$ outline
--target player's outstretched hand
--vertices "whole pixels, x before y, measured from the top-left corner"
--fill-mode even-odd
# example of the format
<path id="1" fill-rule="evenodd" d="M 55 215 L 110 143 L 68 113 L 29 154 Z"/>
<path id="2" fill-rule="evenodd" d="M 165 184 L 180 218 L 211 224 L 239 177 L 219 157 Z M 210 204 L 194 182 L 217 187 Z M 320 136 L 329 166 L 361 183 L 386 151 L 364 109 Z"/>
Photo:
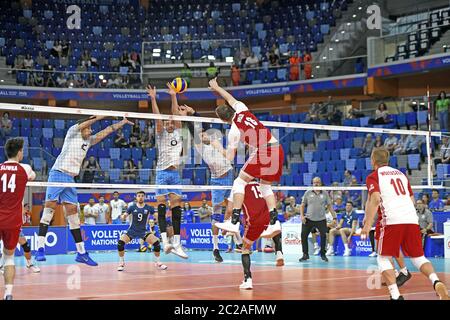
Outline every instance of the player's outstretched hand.
<path id="1" fill-rule="evenodd" d="M 173 96 L 174 95 L 178 94 L 176 92 L 170 83 L 168 82 L 166 85 L 168 89 L 168 93 Z"/>
<path id="2" fill-rule="evenodd" d="M 214 90 L 214 91 L 218 89 L 219 87 L 220 89 L 220 87 L 217 82 L 217 77 L 215 78 L 210 80 L 209 83 L 209 89 Z"/>
<path id="3" fill-rule="evenodd" d="M 184 105 L 179 107 L 184 108 L 182 109 L 186 110 L 187 114 L 190 115 L 194 115 L 195 111 L 194 109 L 189 106 L 185 104 Z"/>
<path id="4" fill-rule="evenodd" d="M 147 90 L 146 90 L 149 97 L 156 99 L 156 87 L 154 87 L 152 88 L 149 84 L 147 87 Z"/>
<path id="5" fill-rule="evenodd" d="M 134 123 L 126 118 L 125 116 L 122 121 L 124 124 L 125 125 L 126 124 L 130 124 L 128 125 L 134 126 Z"/>

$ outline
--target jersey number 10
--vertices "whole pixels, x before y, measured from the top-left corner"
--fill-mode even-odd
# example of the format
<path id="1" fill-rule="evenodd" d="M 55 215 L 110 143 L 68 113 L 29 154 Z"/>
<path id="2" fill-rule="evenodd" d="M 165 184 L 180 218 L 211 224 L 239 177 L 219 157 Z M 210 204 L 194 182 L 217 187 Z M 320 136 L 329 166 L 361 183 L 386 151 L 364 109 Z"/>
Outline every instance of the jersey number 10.
<path id="1" fill-rule="evenodd" d="M 397 195 L 400 196 L 400 194 L 405 195 L 406 195 L 406 191 L 400 178 L 395 179 L 397 180 L 391 179 L 391 186 L 392 184 L 394 188 Z"/>
<path id="2" fill-rule="evenodd" d="M 8 174 L 4 173 L 1 178 L 2 184 L 2 191 L 3 193 L 7 192 L 7 189 L 10 189 L 10 192 L 13 194 L 16 188 L 16 174 L 12 174 L 10 179 L 8 183 L 7 180 L 7 175 Z"/>

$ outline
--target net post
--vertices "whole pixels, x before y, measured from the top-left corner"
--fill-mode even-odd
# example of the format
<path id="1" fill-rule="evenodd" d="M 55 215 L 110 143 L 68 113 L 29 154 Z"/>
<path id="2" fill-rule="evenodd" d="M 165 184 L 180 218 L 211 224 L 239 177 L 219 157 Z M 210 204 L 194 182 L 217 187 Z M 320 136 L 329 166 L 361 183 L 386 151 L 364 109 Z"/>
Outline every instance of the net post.
<path id="1" fill-rule="evenodd" d="M 432 159 L 431 140 L 431 112 L 430 95 L 429 86 L 427 86 L 427 95 L 428 115 L 428 134 L 429 135 L 425 136 L 426 140 L 427 158 L 427 177 L 428 185 L 431 186 L 433 185 L 432 163 Z"/>

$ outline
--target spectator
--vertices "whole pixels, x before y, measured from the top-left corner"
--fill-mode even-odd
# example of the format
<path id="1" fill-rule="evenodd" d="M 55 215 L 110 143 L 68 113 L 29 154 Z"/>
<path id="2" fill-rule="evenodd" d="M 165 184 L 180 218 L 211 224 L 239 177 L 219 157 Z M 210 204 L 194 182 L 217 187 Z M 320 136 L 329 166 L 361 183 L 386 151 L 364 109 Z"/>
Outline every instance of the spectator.
<path id="1" fill-rule="evenodd" d="M 289 60 L 290 69 L 289 73 L 290 81 L 294 81 L 299 80 L 300 70 L 300 65 L 302 62 L 302 61 L 301 57 L 298 56 L 298 52 L 295 51 L 292 55 Z"/>
<path id="2" fill-rule="evenodd" d="M 34 81 L 33 85 L 39 87 L 43 87 L 45 83 L 44 79 L 43 74 L 42 72 L 36 72 L 34 76 Z"/>
<path id="3" fill-rule="evenodd" d="M 116 148 L 128 148 L 129 146 L 128 142 L 124 136 L 124 135 L 121 129 L 119 129 L 116 134 L 116 137 L 114 141 L 114 144 Z"/>
<path id="4" fill-rule="evenodd" d="M 363 143 L 362 149 L 363 149 L 361 154 L 359 155 L 362 157 L 370 157 L 375 144 L 375 142 L 372 138 L 372 134 L 368 133 L 370 134 L 367 134 L 365 139 Z"/>
<path id="5" fill-rule="evenodd" d="M 355 233 L 356 229 L 358 226 L 358 217 L 351 201 L 347 201 L 345 211 L 342 216 L 337 227 L 330 230 L 329 235 L 329 247 L 326 254 L 327 256 L 334 255 L 334 242 L 335 238 L 339 233 L 345 248 L 343 256 L 351 256 L 351 251 L 349 247 L 349 243 L 351 242 L 351 238 Z"/>
<path id="6" fill-rule="evenodd" d="M 42 55 L 42 51 L 39 51 L 37 56 L 36 59 L 36 63 L 43 66 L 47 64 L 48 64 L 47 59 Z"/>
<path id="7" fill-rule="evenodd" d="M 397 145 L 398 138 L 393 134 L 391 132 L 388 136 L 388 138 L 386 138 L 384 142 L 384 147 L 391 153 L 389 154 L 393 154 L 395 149 L 396 149 Z"/>
<path id="8" fill-rule="evenodd" d="M 50 52 L 53 56 L 59 58 L 61 56 L 62 50 L 62 46 L 59 41 L 55 41 L 53 47 Z"/>
<path id="9" fill-rule="evenodd" d="M 354 207 L 361 207 L 361 202 L 362 198 L 361 191 L 357 190 L 352 190 L 347 192 L 347 201 L 351 201 Z M 352 182 L 350 186 L 358 186 L 358 182 L 356 178 L 354 176 L 352 179 Z"/>
<path id="10" fill-rule="evenodd" d="M 206 75 L 208 79 L 209 80 L 210 80 L 217 77 L 219 73 L 219 71 L 218 69 L 212 61 L 211 60 L 209 67 L 207 68 Z"/>
<path id="11" fill-rule="evenodd" d="M 106 224 L 110 221 L 111 221 L 110 209 L 109 205 L 105 203 L 105 201 L 104 196 L 100 196 L 99 199 L 99 203 L 98 203 L 94 206 L 97 212 L 97 216 L 95 220 L 95 224 Z"/>
<path id="12" fill-rule="evenodd" d="M 377 109 L 375 114 L 375 118 L 369 120 L 369 124 L 375 124 L 377 125 L 382 124 L 386 124 L 392 121 L 390 120 L 389 116 L 389 112 L 387 111 L 387 107 L 385 103 L 383 102 L 379 104 L 378 109 Z"/>
<path id="13" fill-rule="evenodd" d="M 59 73 L 57 77 L 56 82 L 58 86 L 59 87 L 67 87 L 67 80 L 64 74 L 63 73 Z"/>
<path id="14" fill-rule="evenodd" d="M 43 68 L 44 72 L 44 76 L 45 86 L 48 87 L 54 87 L 56 86 L 55 81 L 55 75 L 53 66 L 46 64 L 45 64 Z"/>
<path id="15" fill-rule="evenodd" d="M 254 69 L 259 67 L 259 58 L 254 54 L 256 53 L 252 53 L 251 56 L 247 57 L 246 61 L 245 62 L 245 67 L 249 69 Z"/>
<path id="16" fill-rule="evenodd" d="M 342 191 L 338 190 L 332 190 L 334 191 L 330 191 L 330 196 L 331 200 L 333 203 L 335 202 L 337 198 L 342 198 L 343 194 Z M 333 182 L 332 185 L 334 187 L 338 187 L 339 185 L 339 183 L 337 182 Z"/>
<path id="17" fill-rule="evenodd" d="M 376 148 L 383 147 L 384 143 L 383 145 L 382 137 L 381 135 L 377 135 L 375 139 L 374 146 Z"/>
<path id="18" fill-rule="evenodd" d="M 363 59 L 360 57 L 356 59 L 355 66 L 355 73 L 357 74 L 366 72 L 365 71 L 365 65 Z"/>
<path id="19" fill-rule="evenodd" d="M 86 87 L 85 80 L 82 74 L 74 74 L 73 79 L 74 87 L 77 88 L 84 88 Z"/>
<path id="20" fill-rule="evenodd" d="M 296 204 L 296 200 L 294 196 L 291 196 L 286 199 L 285 203 L 287 203 L 287 204 L 284 211 L 285 211 L 284 216 L 285 220 L 290 222 L 291 223 L 301 223 L 300 218 L 299 220 L 300 209 L 300 205 Z"/>
<path id="21" fill-rule="evenodd" d="M 280 52 L 278 47 L 278 43 L 273 43 L 271 48 L 270 51 L 274 53 L 273 54 L 279 57 L 280 57 Z"/>
<path id="22" fill-rule="evenodd" d="M 319 119 L 319 114 L 321 106 L 320 105 L 316 103 L 312 103 L 309 110 L 305 121 L 307 122 L 311 122 L 315 121 Z"/>
<path id="23" fill-rule="evenodd" d="M 344 204 L 343 203 L 342 197 L 337 197 L 339 198 L 336 198 L 333 205 L 333 209 L 336 213 L 340 213 L 344 211 L 345 211 L 346 205 Z"/>
<path id="24" fill-rule="evenodd" d="M 124 51 L 121 57 L 120 58 L 120 66 L 123 67 L 131 67 L 131 63 L 129 61 L 129 56 L 127 52 L 128 51 Z"/>
<path id="25" fill-rule="evenodd" d="M 279 55 L 278 55 L 272 50 L 271 50 L 268 56 L 269 64 L 272 67 L 276 67 L 280 65 L 279 60 L 280 60 Z"/>
<path id="26" fill-rule="evenodd" d="M 349 170 L 345 170 L 344 174 L 344 178 L 343 185 L 346 186 L 350 186 L 352 183 L 353 179 L 356 179 L 355 176 L 353 176 L 351 171 Z"/>
<path id="27" fill-rule="evenodd" d="M 129 159 L 124 161 L 124 168 L 122 172 L 122 176 L 121 180 L 129 181 L 133 181 L 136 180 L 137 176 L 137 168 L 133 161 L 134 160 Z"/>
<path id="28" fill-rule="evenodd" d="M 96 78 L 92 75 L 94 74 L 90 73 L 87 78 L 85 82 L 86 86 L 89 88 L 93 88 L 97 87 L 97 83 Z"/>
<path id="29" fill-rule="evenodd" d="M 153 146 L 152 140 L 154 139 L 151 127 L 147 127 L 149 126 L 145 127 L 140 141 L 141 145 L 141 148 L 152 148 Z"/>
<path id="30" fill-rule="evenodd" d="M 110 88 L 120 88 L 122 84 L 122 83 L 120 75 L 116 74 L 118 75 L 112 75 L 110 79 L 108 81 L 107 87 Z"/>
<path id="31" fill-rule="evenodd" d="M 420 153 L 421 143 L 422 145 L 422 140 L 421 136 L 415 135 L 408 135 L 406 139 L 405 146 L 405 153 L 408 154 L 416 154 Z M 417 126 L 411 126 L 411 130 L 417 130 Z"/>
<path id="32" fill-rule="evenodd" d="M 342 125 L 343 114 L 341 110 L 337 108 L 332 108 L 334 109 L 332 113 L 329 118 L 330 123 L 333 125 Z"/>
<path id="33" fill-rule="evenodd" d="M 303 59 L 304 65 L 304 69 L 305 79 L 311 79 L 312 77 L 312 67 L 311 60 L 312 62 L 312 57 L 309 52 L 306 52 L 304 55 Z"/>
<path id="34" fill-rule="evenodd" d="M 132 51 L 129 56 L 129 62 L 131 66 L 133 72 L 136 72 L 138 68 L 141 64 L 140 56 L 136 51 Z"/>
<path id="35" fill-rule="evenodd" d="M 231 68 L 231 73 L 232 85 L 235 86 L 239 86 L 240 82 L 240 76 L 241 78 L 239 66 L 237 64 L 233 64 L 233 65 Z"/>
<path id="36" fill-rule="evenodd" d="M 34 61 L 30 54 L 29 55 L 28 53 L 23 61 L 23 68 L 26 69 L 33 69 L 34 65 Z"/>
<path id="37" fill-rule="evenodd" d="M 448 131 L 449 127 L 448 120 L 449 122 L 449 117 L 448 117 L 450 110 L 450 99 L 446 97 L 446 95 L 445 91 L 441 91 L 435 103 L 435 108 L 438 115 L 439 122 L 441 131 Z"/>
<path id="38" fill-rule="evenodd" d="M 326 240 L 328 248 L 329 246 L 329 231 L 334 228 L 336 227 L 337 223 L 336 218 L 334 218 L 332 214 L 329 212 L 326 213 L 327 229 Z M 314 247 L 314 255 L 319 255 L 320 251 L 320 247 L 318 244 L 317 239 L 317 235 L 321 235 L 320 234 L 317 228 L 316 228 L 315 232 L 312 232 L 312 240 Z"/>
<path id="39" fill-rule="evenodd" d="M 210 221 L 210 216 L 211 216 L 213 211 L 211 206 L 209 206 L 206 200 L 205 198 L 202 202 L 202 206 L 198 209 L 198 214 L 201 223 Z"/>
<path id="40" fill-rule="evenodd" d="M 139 147 L 141 143 L 141 131 L 140 126 L 138 121 L 135 121 L 135 125 L 133 126 L 132 131 L 130 138 L 130 147 Z"/>
<path id="41" fill-rule="evenodd" d="M 181 71 L 181 78 L 185 79 L 186 82 L 189 88 L 191 82 L 192 76 L 192 72 L 188 64 L 186 63 L 184 63 L 184 66 L 182 70 Z"/>
<path id="42" fill-rule="evenodd" d="M 432 212 L 428 209 L 426 207 L 423 203 L 422 200 L 417 200 L 416 205 L 416 210 L 419 220 L 419 226 L 421 230 L 422 236 L 422 242 L 424 247 L 425 240 L 427 235 L 432 234 L 434 233 L 433 228 L 433 216 Z"/>
<path id="43" fill-rule="evenodd" d="M 429 202 L 428 207 L 431 211 L 441 211 L 443 210 L 445 206 L 445 202 L 439 198 L 439 192 L 437 189 L 433 189 L 432 192 L 432 200 Z"/>
<path id="44" fill-rule="evenodd" d="M 26 226 L 32 226 L 32 221 L 31 217 L 32 215 L 31 211 L 30 206 L 27 202 L 23 207 L 23 225 Z"/>
<path id="45" fill-rule="evenodd" d="M 61 57 L 68 57 L 70 49 L 70 47 L 69 43 L 65 40 L 63 40 L 61 44 Z"/>
<path id="46" fill-rule="evenodd" d="M 73 74 L 69 74 L 67 81 L 67 86 L 70 88 L 74 88 L 75 86 L 75 82 Z"/>
<path id="47" fill-rule="evenodd" d="M 96 218 L 98 217 L 98 213 L 94 198 L 90 198 L 88 204 L 84 206 L 83 210 L 84 216 L 84 224 L 87 225 L 95 225 L 96 223 Z"/>
<path id="48" fill-rule="evenodd" d="M 241 66 L 245 66 L 247 58 L 249 57 L 248 50 L 245 48 L 244 48 L 240 50 L 240 62 Z"/>
<path id="49" fill-rule="evenodd" d="M 355 119 L 365 117 L 364 113 L 362 113 L 360 109 L 359 109 L 352 103 L 351 107 L 348 112 L 347 117 L 349 119 Z"/>
<path id="50" fill-rule="evenodd" d="M 450 140 L 448 137 L 444 136 L 442 138 L 442 143 L 439 150 L 439 157 L 435 159 L 434 158 L 434 163 L 436 167 L 439 164 L 450 164 Z"/>
<path id="51" fill-rule="evenodd" d="M 11 121 L 9 116 L 9 112 L 4 112 L 1 119 L 0 124 L 0 138 L 3 138 L 10 135 L 12 128 L 12 121 Z"/>
<path id="52" fill-rule="evenodd" d="M 424 205 L 428 208 L 428 206 L 430 202 L 430 195 L 428 193 L 424 193 L 422 196 L 422 201 Z"/>
<path id="53" fill-rule="evenodd" d="M 183 216 L 182 216 L 184 219 L 183 223 L 194 223 L 195 214 L 191 207 L 190 203 L 189 202 L 185 202 L 183 208 Z"/>
<path id="54" fill-rule="evenodd" d="M 84 50 L 82 55 L 81 58 L 81 62 L 82 66 L 89 67 L 91 66 L 91 55 L 88 50 Z"/>
<path id="55" fill-rule="evenodd" d="M 95 175 L 99 173 L 101 170 L 100 166 L 98 162 L 94 156 L 90 156 L 89 159 L 85 159 L 83 165 L 82 169 L 84 173 L 83 175 L 82 182 L 85 183 L 93 183 Z"/>
<path id="56" fill-rule="evenodd" d="M 128 75 L 122 75 L 120 78 L 120 87 L 124 89 L 128 88 L 129 86 L 129 79 Z"/>
<path id="57" fill-rule="evenodd" d="M 406 150 L 406 144 L 407 136 L 405 135 L 401 135 L 401 137 L 398 141 L 393 152 L 394 155 L 405 154 Z"/>

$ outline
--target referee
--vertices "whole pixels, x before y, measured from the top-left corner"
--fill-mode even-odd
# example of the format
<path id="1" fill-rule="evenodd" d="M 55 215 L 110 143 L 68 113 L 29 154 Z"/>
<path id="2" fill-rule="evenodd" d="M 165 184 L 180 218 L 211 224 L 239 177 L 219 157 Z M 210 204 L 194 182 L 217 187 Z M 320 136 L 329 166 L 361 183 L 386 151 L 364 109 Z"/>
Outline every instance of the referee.
<path id="1" fill-rule="evenodd" d="M 302 231 L 301 236 L 303 253 L 303 257 L 298 261 L 303 262 L 309 260 L 308 247 L 308 236 L 315 227 L 320 231 L 321 246 L 320 254 L 323 261 L 328 262 L 326 255 L 326 242 L 327 224 L 326 215 L 327 211 L 331 212 L 334 220 L 336 220 L 336 215 L 332 207 L 331 200 L 327 192 L 317 190 L 309 190 L 304 194 L 300 208 L 300 212 L 302 221 Z M 321 180 L 318 176 L 313 179 L 313 187 L 318 187 L 322 186 Z M 305 206 L 308 208 L 305 216 Z"/>

